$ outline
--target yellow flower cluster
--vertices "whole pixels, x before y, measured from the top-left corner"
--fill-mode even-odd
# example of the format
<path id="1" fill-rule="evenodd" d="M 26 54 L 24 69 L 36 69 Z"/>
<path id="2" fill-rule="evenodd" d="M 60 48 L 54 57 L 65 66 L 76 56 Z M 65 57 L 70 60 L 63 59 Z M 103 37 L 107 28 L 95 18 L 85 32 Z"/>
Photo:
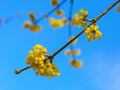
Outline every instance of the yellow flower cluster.
<path id="1" fill-rule="evenodd" d="M 72 59 L 70 62 L 71 65 L 76 68 L 81 68 L 83 64 L 82 61 L 77 61 L 79 60 Z"/>
<path id="2" fill-rule="evenodd" d="M 92 25 L 85 30 L 86 36 L 88 41 L 95 40 L 98 38 L 99 39 L 103 38 L 102 37 L 102 33 L 98 30 L 98 26 L 96 25 Z"/>
<path id="3" fill-rule="evenodd" d="M 55 64 L 56 63 L 54 63 L 49 59 L 47 57 L 47 49 L 42 46 L 43 45 L 38 44 L 36 46 L 35 44 L 33 51 L 31 50 L 29 51 L 29 55 L 26 59 L 26 63 L 30 65 L 30 67 L 34 69 L 35 71 L 36 69 L 36 75 L 40 75 L 39 74 L 42 76 L 47 76 L 49 78 L 56 76 L 59 76 L 60 74 L 60 73 L 57 68 Z"/>
<path id="4" fill-rule="evenodd" d="M 81 49 L 73 50 L 72 51 L 68 49 L 69 50 L 66 50 L 65 54 L 68 55 L 72 55 L 70 54 L 76 55 L 80 55 L 81 51 L 79 50 Z"/>
<path id="5" fill-rule="evenodd" d="M 58 5 L 59 1 L 60 0 L 51 0 L 52 7 L 53 6 L 54 6 Z"/>
<path id="6" fill-rule="evenodd" d="M 32 22 L 28 21 L 27 20 L 24 24 L 24 28 L 28 28 L 32 31 L 35 32 L 39 32 L 37 31 L 41 30 L 41 26 L 38 25 L 34 23 L 35 21 L 35 16 L 33 12 L 29 13 L 29 16 Z"/>
<path id="7" fill-rule="evenodd" d="M 83 9 L 80 10 L 80 11 L 75 14 L 70 24 L 73 25 L 75 25 L 79 27 L 81 26 L 85 27 L 86 25 L 86 18 L 88 15 L 88 11 L 87 11 Z"/>
<path id="8" fill-rule="evenodd" d="M 67 19 L 66 18 L 62 18 L 61 20 L 56 19 L 58 20 L 53 19 L 55 18 L 50 18 L 49 23 L 50 21 L 50 25 L 54 28 L 59 28 L 63 27 L 63 25 L 67 23 Z"/>

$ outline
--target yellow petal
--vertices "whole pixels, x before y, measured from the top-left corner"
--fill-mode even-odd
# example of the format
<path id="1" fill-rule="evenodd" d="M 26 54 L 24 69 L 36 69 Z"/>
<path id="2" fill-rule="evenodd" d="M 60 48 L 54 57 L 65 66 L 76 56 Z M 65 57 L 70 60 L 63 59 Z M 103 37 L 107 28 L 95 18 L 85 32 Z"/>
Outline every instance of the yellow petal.
<path id="1" fill-rule="evenodd" d="M 51 0 L 51 2 L 52 6 L 56 6 L 59 2 L 58 0 Z"/>
<path id="2" fill-rule="evenodd" d="M 33 25 L 32 27 L 31 25 L 29 29 L 34 32 L 37 32 L 41 30 L 41 27 L 37 25 Z"/>
<path id="3" fill-rule="evenodd" d="M 65 13 L 61 10 L 56 10 L 56 14 L 57 16 L 61 16 Z"/>
<path id="4" fill-rule="evenodd" d="M 83 64 L 82 61 L 77 61 L 79 60 L 72 59 L 70 62 L 71 65 L 76 68 L 81 68 Z"/>
<path id="5" fill-rule="evenodd" d="M 67 22 L 67 19 L 66 18 L 62 18 L 63 25 L 64 24 L 68 23 Z"/>
<path id="6" fill-rule="evenodd" d="M 83 9 L 81 9 L 80 12 L 81 12 L 83 17 L 89 16 L 88 15 L 88 11 L 87 11 Z"/>
<path id="7" fill-rule="evenodd" d="M 65 54 L 68 55 L 72 54 L 71 49 L 70 51 L 69 49 L 65 51 Z"/>
<path id="8" fill-rule="evenodd" d="M 28 21 L 27 20 L 24 24 L 24 28 L 26 28 L 30 27 L 31 23 Z"/>
<path id="9" fill-rule="evenodd" d="M 34 49 L 42 49 L 44 47 L 42 45 L 38 44 L 37 43 L 34 47 Z"/>
<path id="10" fill-rule="evenodd" d="M 53 18 L 51 18 L 50 21 L 50 25 L 54 28 L 58 28 L 63 27 L 64 24 L 63 24 L 62 20 L 56 20 Z"/>
<path id="11" fill-rule="evenodd" d="M 118 12 L 120 12 L 120 6 L 118 6 L 117 9 Z"/>
<path id="12" fill-rule="evenodd" d="M 53 23 L 54 25 L 55 19 L 54 18 L 50 18 L 49 22 L 51 26 Z"/>
<path id="13" fill-rule="evenodd" d="M 80 55 L 81 52 L 80 49 L 76 49 L 78 50 L 73 50 L 73 54 L 76 55 Z"/>
<path id="14" fill-rule="evenodd" d="M 100 40 L 102 37 L 102 33 L 99 31 L 98 32 L 97 30 L 96 35 Z"/>
<path id="15" fill-rule="evenodd" d="M 29 15 L 29 16 L 31 19 L 33 23 L 35 21 L 35 17 L 34 12 L 30 12 Z"/>

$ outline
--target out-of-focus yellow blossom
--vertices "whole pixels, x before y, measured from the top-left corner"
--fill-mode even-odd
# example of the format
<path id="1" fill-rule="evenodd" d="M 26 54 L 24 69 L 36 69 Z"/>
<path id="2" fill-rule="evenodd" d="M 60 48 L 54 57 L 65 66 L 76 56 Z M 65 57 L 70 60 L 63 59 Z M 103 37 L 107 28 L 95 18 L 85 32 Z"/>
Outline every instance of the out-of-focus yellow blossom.
<path id="1" fill-rule="evenodd" d="M 81 52 L 80 49 L 76 49 L 78 50 L 74 50 L 73 53 L 75 55 L 80 55 Z"/>
<path id="2" fill-rule="evenodd" d="M 68 23 L 67 22 L 67 19 L 66 18 L 62 18 L 63 25 L 64 24 Z"/>
<path id="3" fill-rule="evenodd" d="M 81 68 L 83 64 L 82 61 L 77 61 L 79 60 L 72 59 L 70 62 L 71 65 L 76 68 Z"/>
<path id="4" fill-rule="evenodd" d="M 72 51 L 68 49 L 69 50 L 66 50 L 65 54 L 68 55 L 73 55 L 71 54 L 76 55 L 80 55 L 81 51 L 79 50 L 81 49 L 73 50 Z"/>
<path id="5" fill-rule="evenodd" d="M 24 28 L 29 28 L 31 24 L 29 21 L 26 21 L 24 24 Z"/>
<path id="6" fill-rule="evenodd" d="M 87 11 L 83 9 L 80 10 L 80 11 L 75 14 L 71 22 L 70 23 L 72 26 L 75 25 L 79 27 L 81 26 L 84 27 L 86 26 L 86 18 L 88 15 L 88 11 Z"/>
<path id="7" fill-rule="evenodd" d="M 35 21 L 35 17 L 34 12 L 30 12 L 29 15 L 30 18 L 33 23 Z"/>
<path id="8" fill-rule="evenodd" d="M 65 52 L 66 55 L 71 55 L 71 50 L 67 49 Z"/>
<path id="9" fill-rule="evenodd" d="M 74 45 L 75 43 L 76 45 L 77 40 L 76 38 L 75 40 L 70 43 Z M 72 36 L 68 39 L 71 40 L 75 37 L 73 36 Z"/>
<path id="10" fill-rule="evenodd" d="M 34 32 L 37 32 L 41 30 L 41 26 L 35 25 L 33 25 L 29 27 L 30 30 Z"/>
<path id="11" fill-rule="evenodd" d="M 41 30 L 41 26 L 37 25 L 35 22 L 35 17 L 34 12 L 30 12 L 29 15 L 30 18 L 32 22 L 27 21 L 27 22 L 24 23 L 24 28 L 29 28 L 31 31 L 36 32 L 40 31 Z"/>
<path id="12" fill-rule="evenodd" d="M 59 2 L 59 0 L 51 0 L 51 2 L 52 6 L 56 6 Z"/>
<path id="13" fill-rule="evenodd" d="M 27 56 L 26 61 L 27 64 L 30 64 L 28 65 L 36 71 L 36 75 L 47 76 L 49 78 L 56 76 L 59 76 L 60 74 L 60 73 L 57 68 L 54 62 L 50 62 L 52 61 L 48 59 L 47 56 L 47 49 L 42 46 L 43 45 L 38 44 L 34 46 L 33 50 L 30 50 L 29 52 L 29 56 Z"/>
<path id="14" fill-rule="evenodd" d="M 58 28 L 63 27 L 64 24 L 62 20 L 55 20 L 54 18 L 50 18 L 50 20 L 49 21 L 51 26 L 55 28 Z"/>
<path id="15" fill-rule="evenodd" d="M 57 16 L 63 16 L 64 15 L 64 11 L 62 10 L 57 9 L 55 12 Z"/>
<path id="16" fill-rule="evenodd" d="M 118 12 L 120 12 L 120 6 L 118 6 L 117 9 Z"/>
<path id="17" fill-rule="evenodd" d="M 102 37 L 102 33 L 98 30 L 98 26 L 96 25 L 92 25 L 85 30 L 86 36 L 88 40 L 88 41 L 95 40 L 98 38 L 99 39 L 103 38 Z"/>

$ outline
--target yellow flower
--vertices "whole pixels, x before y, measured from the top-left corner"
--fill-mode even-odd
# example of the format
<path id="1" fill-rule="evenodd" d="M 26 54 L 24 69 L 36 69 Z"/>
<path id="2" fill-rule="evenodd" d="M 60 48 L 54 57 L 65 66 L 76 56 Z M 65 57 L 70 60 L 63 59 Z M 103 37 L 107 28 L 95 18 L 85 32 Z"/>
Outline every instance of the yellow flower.
<path id="1" fill-rule="evenodd" d="M 92 25 L 85 30 L 86 36 L 88 40 L 88 41 L 95 40 L 98 38 L 99 39 L 103 38 L 102 37 L 102 33 L 98 30 L 98 26 L 96 25 Z"/>
<path id="2" fill-rule="evenodd" d="M 54 24 L 55 20 L 54 18 L 50 18 L 49 23 L 50 21 L 50 25 Z"/>
<path id="3" fill-rule="evenodd" d="M 99 31 L 96 32 L 96 38 L 97 36 L 100 40 L 102 37 L 102 33 Z"/>
<path id="4" fill-rule="evenodd" d="M 118 6 L 117 9 L 118 12 L 120 12 L 120 6 Z"/>
<path id="5" fill-rule="evenodd" d="M 43 46 L 39 44 L 38 44 L 34 46 L 34 50 L 39 49 L 37 50 L 42 49 L 46 49 L 44 48 L 43 47 Z"/>
<path id="6" fill-rule="evenodd" d="M 71 65 L 76 68 L 81 68 L 83 64 L 82 61 L 77 61 L 79 60 L 72 59 L 70 62 Z"/>
<path id="7" fill-rule="evenodd" d="M 31 24 L 29 21 L 26 21 L 24 24 L 24 28 L 29 28 Z"/>
<path id="8" fill-rule="evenodd" d="M 73 50 L 72 54 L 76 55 L 80 55 L 81 52 L 80 49 L 76 49 L 78 50 Z"/>
<path id="9" fill-rule="evenodd" d="M 58 28 L 63 27 L 64 23 L 63 24 L 62 20 L 55 20 L 54 18 L 50 18 L 50 22 L 49 20 L 51 26 L 55 28 Z"/>
<path id="10" fill-rule="evenodd" d="M 65 11 L 60 10 L 56 10 L 56 15 L 59 16 L 63 16 L 64 12 Z"/>
<path id="11" fill-rule="evenodd" d="M 48 59 L 46 55 L 47 55 L 47 49 L 42 46 L 43 45 L 38 44 L 34 46 L 32 51 L 31 49 L 29 52 L 29 56 L 27 56 L 26 61 L 27 65 L 28 63 L 30 67 L 36 71 L 36 75 L 47 76 L 49 78 L 57 76 L 61 75 L 60 74 L 60 73 L 57 68 L 57 67 L 54 62 L 50 62 L 52 61 Z"/>
<path id="12" fill-rule="evenodd" d="M 83 17 L 87 17 L 88 15 L 88 11 L 84 10 L 85 9 L 81 9 L 80 12 L 81 13 Z"/>
<path id="13" fill-rule="evenodd" d="M 33 23 L 35 21 L 35 17 L 34 12 L 30 12 L 29 15 L 29 16 L 31 19 Z"/>
<path id="14" fill-rule="evenodd" d="M 62 18 L 63 25 L 64 24 L 68 23 L 67 22 L 67 19 L 66 18 Z"/>
<path id="15" fill-rule="evenodd" d="M 66 55 L 70 55 L 71 54 L 71 50 L 66 50 L 65 53 Z"/>
<path id="16" fill-rule="evenodd" d="M 70 23 L 72 26 L 75 25 L 79 27 L 81 26 L 84 27 L 86 26 L 86 18 L 88 15 L 88 11 L 87 11 L 83 9 L 82 8 L 79 12 L 75 13 L 75 14 L 71 22 Z"/>
<path id="17" fill-rule="evenodd" d="M 30 30 L 34 32 L 37 32 L 41 30 L 41 26 L 35 25 L 33 25 L 29 27 Z"/>
<path id="18" fill-rule="evenodd" d="M 52 6 L 56 6 L 59 2 L 58 0 L 51 0 L 51 2 Z"/>
<path id="19" fill-rule="evenodd" d="M 68 50 L 70 49 L 66 50 L 65 54 L 68 55 L 73 55 L 71 54 L 76 55 L 80 55 L 81 52 L 80 49 L 72 50 Z"/>

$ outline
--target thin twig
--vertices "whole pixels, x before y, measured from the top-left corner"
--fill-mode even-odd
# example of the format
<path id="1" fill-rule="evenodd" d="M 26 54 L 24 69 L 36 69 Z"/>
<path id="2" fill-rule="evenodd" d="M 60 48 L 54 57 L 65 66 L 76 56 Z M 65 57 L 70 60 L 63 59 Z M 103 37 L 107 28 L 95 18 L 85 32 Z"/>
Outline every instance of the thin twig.
<path id="1" fill-rule="evenodd" d="M 20 70 L 15 70 L 15 74 L 17 74 L 21 73 L 21 72 L 26 70 L 30 68 L 30 66 L 29 66 L 27 67 L 26 67 Z"/>
<path id="2" fill-rule="evenodd" d="M 42 20 L 43 20 L 46 15 L 47 17 L 53 13 L 56 9 L 64 4 L 67 0 L 64 0 L 60 3 L 54 8 L 46 14 L 42 16 L 33 23 L 37 23 Z"/>

